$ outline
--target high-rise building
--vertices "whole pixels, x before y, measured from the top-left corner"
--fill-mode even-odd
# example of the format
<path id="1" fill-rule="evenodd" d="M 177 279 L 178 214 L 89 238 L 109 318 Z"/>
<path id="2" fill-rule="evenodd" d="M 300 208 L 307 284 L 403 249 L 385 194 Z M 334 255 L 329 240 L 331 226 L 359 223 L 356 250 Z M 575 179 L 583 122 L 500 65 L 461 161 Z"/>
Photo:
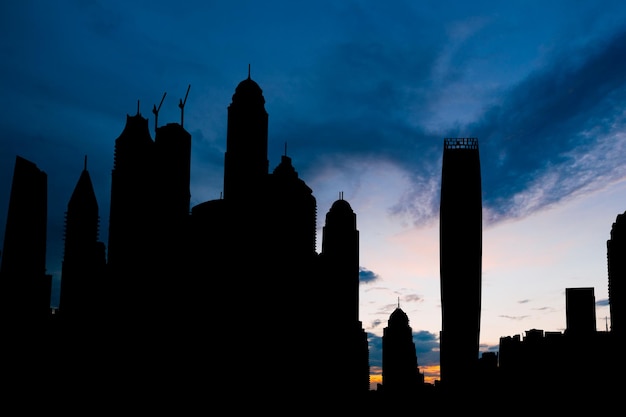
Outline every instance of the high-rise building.
<path id="1" fill-rule="evenodd" d="M 250 71 L 248 71 L 248 78 L 239 83 L 232 97 L 232 101 L 228 108 L 227 139 L 224 169 L 224 189 L 223 194 L 225 199 L 250 201 L 258 192 L 267 176 L 269 168 L 268 151 L 268 115 L 264 106 L 265 100 L 261 89 L 257 83 L 250 78 Z"/>
<path id="2" fill-rule="evenodd" d="M 244 389 L 261 391 L 268 395 L 306 395 L 310 401 L 319 390 L 329 393 L 366 393 L 369 389 L 369 361 L 367 336 L 358 319 L 359 265 L 359 244 L 356 216 L 347 201 L 341 199 L 335 202 L 327 215 L 321 254 L 316 253 L 317 203 L 310 187 L 300 177 L 286 151 L 272 173 L 268 169 L 268 116 L 262 89 L 249 76 L 238 84 L 228 109 L 227 138 L 224 162 L 223 194 L 218 198 L 191 207 L 189 235 L 191 258 L 190 303 L 198 308 L 191 318 L 205 317 L 212 322 L 212 330 L 224 343 L 210 346 L 223 359 L 210 369 L 226 387 L 241 387 L 247 384 L 250 364 L 232 348 L 255 342 L 255 355 L 272 364 L 271 372 L 263 373 L 263 383 Z M 304 357 L 307 369 L 323 369 L 331 376 L 324 387 L 301 367 Z M 324 322 L 323 338 L 326 348 L 322 349 L 312 340 L 310 330 L 317 327 Z M 228 315 L 217 321 L 211 318 Z M 321 279 L 328 285 L 318 285 Z"/>
<path id="3" fill-rule="evenodd" d="M 294 412 L 293 405 L 330 407 L 330 397 L 354 406 L 369 390 L 369 355 L 367 335 L 359 319 L 359 233 L 354 212 L 343 196 L 333 204 L 326 217 L 321 254 L 316 250 L 317 204 L 311 188 L 301 179 L 285 151 L 273 172 L 268 172 L 267 120 L 262 89 L 249 76 L 238 84 L 228 111 L 228 128 L 224 161 L 224 191 L 220 197 L 190 207 L 190 167 L 191 135 L 178 123 L 155 127 L 155 140 L 151 137 L 147 121 L 138 110 L 136 116 L 127 115 L 125 128 L 115 141 L 109 220 L 108 251 L 98 239 L 99 216 L 97 203 L 86 163 L 67 206 L 60 302 L 55 327 L 58 363 L 75 366 L 70 382 L 58 386 L 70 393 L 97 379 L 117 377 L 116 392 L 136 392 L 137 385 L 150 394 L 150 401 L 163 396 L 200 400 L 209 389 L 218 394 L 211 405 L 232 407 L 232 397 L 261 399 L 255 408 Z M 32 184 L 25 190 L 36 193 L 31 212 L 20 207 L 27 220 L 40 226 L 41 184 Z M 31 233 L 20 251 L 33 247 L 29 241 L 41 238 Z M 89 321 L 98 312 L 104 312 L 103 321 Z M 6 261 L 14 251 L 6 242 Z"/>
<path id="4" fill-rule="evenodd" d="M 471 388 L 479 356 L 479 345 L 481 310 L 482 236 L 482 204 L 481 175 L 478 140 L 474 138 L 446 138 L 444 142 L 442 168 L 440 206 L 440 287 L 441 293 L 442 327 L 440 338 L 440 375 L 442 389 L 457 391 Z"/>
<path id="5" fill-rule="evenodd" d="M 624 340 L 626 305 L 625 289 L 626 281 L 626 212 L 618 214 L 610 232 L 610 238 L 607 242 L 608 285 L 608 289 L 610 313 L 610 329 L 616 339 Z"/>
<path id="6" fill-rule="evenodd" d="M 348 202 L 341 197 L 332 204 L 326 216 L 322 239 L 322 250 L 320 256 L 320 275 L 328 284 L 328 288 L 318 287 L 316 300 L 310 299 L 311 314 L 321 314 L 328 324 L 327 329 L 329 348 L 323 362 L 328 364 L 333 375 L 328 387 L 331 392 L 357 396 L 369 391 L 369 353 L 367 336 L 359 319 L 359 234 L 356 215 Z M 326 306 L 322 309 L 314 309 L 316 304 Z"/>
<path id="7" fill-rule="evenodd" d="M 135 116 L 127 115 L 126 124 L 120 136 L 115 140 L 114 161 L 112 173 L 107 256 L 107 266 L 110 283 L 109 287 L 116 289 L 107 295 L 122 323 L 130 328 L 144 328 L 153 313 L 163 307 L 163 300 L 168 300 L 168 304 L 175 312 L 178 306 L 174 301 L 184 303 L 177 290 L 179 286 L 171 286 L 172 276 L 185 276 L 187 269 L 187 232 L 189 216 L 190 192 L 189 184 L 190 178 L 191 136 L 179 123 L 172 123 L 155 128 L 155 141 L 151 136 L 147 119 L 142 116 L 139 110 Z M 137 318 L 138 326 L 131 318 Z"/>
<path id="8" fill-rule="evenodd" d="M 87 157 L 85 157 L 85 164 L 67 206 L 65 216 L 64 251 L 62 266 L 61 287 L 58 313 L 63 316 L 64 323 L 70 322 L 89 327 L 93 327 L 96 316 L 105 309 L 103 290 L 107 284 L 105 276 L 106 266 L 105 244 L 99 240 L 99 229 L 100 221 L 98 204 L 89 172 L 87 168 Z"/>
<path id="9" fill-rule="evenodd" d="M 0 270 L 0 318 L 9 325 L 47 321 L 51 311 L 51 291 L 52 277 L 46 273 L 47 206 L 47 174 L 38 168 L 36 164 L 17 155 L 15 163 L 10 196 Z"/>
<path id="10" fill-rule="evenodd" d="M 148 119 L 143 117 L 139 111 L 133 116 L 127 115 L 125 127 L 119 137 L 115 140 L 113 168 L 111 175 L 110 208 L 107 253 L 107 264 L 114 280 L 120 279 L 124 281 L 112 283 L 114 285 L 125 289 L 129 304 L 139 301 L 133 296 L 135 283 L 130 280 L 140 281 L 144 275 L 149 274 L 147 269 L 151 260 L 154 225 L 153 216 L 155 203 L 154 154 L 154 143 L 151 137 L 148 125 Z"/>

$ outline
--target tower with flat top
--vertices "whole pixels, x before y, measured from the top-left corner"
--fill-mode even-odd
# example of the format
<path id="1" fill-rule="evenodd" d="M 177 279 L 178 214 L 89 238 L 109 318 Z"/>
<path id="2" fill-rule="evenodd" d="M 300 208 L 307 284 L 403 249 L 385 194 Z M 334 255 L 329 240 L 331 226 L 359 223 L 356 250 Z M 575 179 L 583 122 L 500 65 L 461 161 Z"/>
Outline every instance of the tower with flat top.
<path id="1" fill-rule="evenodd" d="M 442 321 L 442 328 L 440 338 L 440 371 L 442 389 L 456 392 L 471 388 L 478 362 L 481 309 L 482 217 L 481 175 L 478 142 L 477 138 L 445 138 L 442 165 L 440 212 L 440 278 Z"/>

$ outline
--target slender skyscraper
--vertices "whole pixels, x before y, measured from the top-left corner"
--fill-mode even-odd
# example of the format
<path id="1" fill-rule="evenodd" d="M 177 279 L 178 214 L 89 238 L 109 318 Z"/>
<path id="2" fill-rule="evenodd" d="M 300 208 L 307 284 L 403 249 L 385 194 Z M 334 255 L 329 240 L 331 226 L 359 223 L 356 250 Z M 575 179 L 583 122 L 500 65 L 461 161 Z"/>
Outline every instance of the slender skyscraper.
<path id="1" fill-rule="evenodd" d="M 440 211 L 440 275 L 442 318 L 442 328 L 440 342 L 441 385 L 445 390 L 457 391 L 471 388 L 478 361 L 481 309 L 482 208 L 480 159 L 477 138 L 446 138 L 444 142 L 442 169 Z"/>
<path id="2" fill-rule="evenodd" d="M 266 178 L 269 171 L 269 161 L 267 156 L 268 142 L 268 115 L 264 106 L 265 101 L 261 89 L 257 83 L 250 78 L 250 72 L 248 72 L 248 78 L 239 83 L 228 108 L 227 137 L 224 172 L 224 199 L 247 200 L 248 201 L 256 196 L 262 183 Z"/>
<path id="3" fill-rule="evenodd" d="M 104 308 L 101 298 L 102 290 L 105 285 L 104 274 L 106 265 L 105 244 L 99 241 L 99 208 L 90 176 L 87 167 L 87 160 L 85 156 L 85 165 L 68 203 L 65 220 L 64 246 L 59 311 L 65 321 L 79 322 L 83 324 L 89 323 L 93 325 L 94 314 Z"/>
<path id="4" fill-rule="evenodd" d="M 345 399 L 361 395 L 369 390 L 369 354 L 367 336 L 359 319 L 359 234 L 356 215 L 348 202 L 342 197 L 335 201 L 326 215 L 326 220 L 323 229 L 321 261 L 321 275 L 329 286 L 318 289 L 319 297 L 317 303 L 311 303 L 311 309 L 317 314 L 324 314 L 325 322 L 329 323 L 325 329 L 328 342 L 325 359 L 326 364 L 334 375 L 326 386 L 327 392 L 341 395 Z M 317 305 L 325 307 L 317 309 Z"/>

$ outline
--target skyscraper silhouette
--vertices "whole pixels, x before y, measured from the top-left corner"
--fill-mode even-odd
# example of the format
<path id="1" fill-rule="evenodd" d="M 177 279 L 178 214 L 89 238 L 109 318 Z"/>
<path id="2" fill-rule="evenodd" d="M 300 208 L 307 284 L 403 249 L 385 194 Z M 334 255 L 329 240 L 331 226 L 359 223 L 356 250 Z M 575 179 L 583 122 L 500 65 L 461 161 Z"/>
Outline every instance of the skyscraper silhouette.
<path id="1" fill-rule="evenodd" d="M 323 227 L 322 250 L 320 255 L 321 267 L 321 275 L 328 284 L 329 288 L 322 290 L 317 297 L 319 302 L 324 302 L 323 317 L 328 323 L 327 327 L 330 345 L 327 355 L 323 357 L 324 363 L 329 365 L 334 375 L 329 385 L 334 393 L 338 393 L 346 397 L 357 396 L 369 391 L 369 371 L 368 358 L 369 354 L 367 336 L 359 319 L 359 232 L 357 228 L 357 218 L 349 203 L 341 197 L 332 204 Z M 315 300 L 311 300 L 311 306 L 316 304 Z"/>
<path id="2" fill-rule="evenodd" d="M 482 223 L 481 175 L 478 140 L 474 138 L 446 138 L 444 142 L 442 167 L 440 211 L 440 275 L 442 322 L 440 342 L 440 374 L 442 389 L 455 392 L 472 388 L 472 382 L 478 362 L 481 309 Z"/>
<path id="3" fill-rule="evenodd" d="M 58 383 L 59 392 L 87 394 L 94 382 L 116 378 L 115 392 L 92 393 L 99 404 L 112 393 L 115 406 L 131 396 L 135 403 L 194 400 L 202 403 L 209 389 L 218 396 L 209 405 L 233 407 L 232 400 L 259 400 L 241 405 L 261 411 L 293 411 L 293 406 L 320 406 L 323 410 L 341 400 L 345 406 L 356 407 L 369 391 L 369 356 L 367 335 L 359 319 L 359 233 L 354 212 L 343 196 L 334 202 L 326 216 L 320 254 L 316 250 L 317 204 L 311 188 L 301 179 L 285 151 L 273 172 L 268 172 L 267 145 L 267 118 L 262 90 L 249 76 L 238 85 L 229 108 L 223 196 L 190 207 L 189 183 L 191 135 L 177 122 L 155 127 L 155 141 L 151 137 L 147 121 L 138 110 L 136 116 L 127 115 L 125 128 L 115 141 L 111 188 L 108 253 L 106 257 L 104 244 L 98 241 L 99 211 L 86 162 L 67 207 L 60 304 L 54 321 L 55 372 L 63 371 L 69 380 Z M 21 210 L 24 218 L 38 227 L 26 237 L 39 241 L 45 204 L 45 177 L 32 164 L 19 161 L 16 181 L 23 185 L 25 174 L 39 180 L 21 188 L 35 211 Z M 19 254 L 44 256 L 23 244 Z M 52 370 L 38 363 L 39 376 Z M 50 313 L 50 289 L 43 304 Z M 146 395 L 136 398 L 138 385 Z M 6 242 L 7 255 L 14 253 Z"/>
<path id="4" fill-rule="evenodd" d="M 46 274 L 47 206 L 47 174 L 38 168 L 36 164 L 18 155 L 15 161 L 5 232 L 3 251 L 0 268 L 0 319 L 10 326 L 18 326 L 44 323 L 49 318 L 52 276 Z"/>
<path id="5" fill-rule="evenodd" d="M 190 252 L 192 298 L 199 297 L 190 303 L 200 309 L 192 317 L 217 317 L 235 308 L 243 322 L 233 321 L 231 315 L 212 324 L 213 332 L 228 343 L 212 347 L 223 360 L 211 369 L 227 389 L 257 390 L 268 396 L 306 396 L 310 401 L 320 389 L 327 395 L 366 393 L 369 389 L 369 364 L 367 338 L 358 318 L 359 264 L 357 218 L 346 200 L 341 199 L 335 202 L 327 215 L 321 254 L 316 253 L 317 203 L 311 189 L 300 177 L 286 151 L 272 173 L 268 169 L 268 120 L 262 88 L 249 76 L 238 84 L 228 109 L 227 140 L 224 161 L 224 191 L 221 198 L 200 203 L 191 208 L 189 241 L 193 242 Z M 250 366 L 232 347 L 247 345 L 253 341 L 266 341 L 255 344 L 254 353 L 272 364 L 271 371 L 263 374 L 264 382 L 253 386 L 241 386 Z M 321 350 L 311 339 L 310 329 L 318 328 L 323 322 L 323 336 L 329 348 Z M 331 376 L 323 388 L 313 376 L 303 371 L 303 366 L 310 370 L 325 369 Z"/>
<path id="6" fill-rule="evenodd" d="M 608 287 L 610 314 L 610 329 L 616 340 L 624 340 L 625 332 L 626 297 L 624 288 L 626 284 L 626 212 L 617 215 L 616 219 L 612 226 L 610 233 L 610 238 L 607 242 Z"/>
<path id="7" fill-rule="evenodd" d="M 264 106 L 265 101 L 262 90 L 256 82 L 251 79 L 249 69 L 248 78 L 239 83 L 232 97 L 232 101 L 228 108 L 227 135 L 227 148 L 224 163 L 224 198 L 226 199 L 250 201 L 261 189 L 268 173 L 269 163 L 267 155 L 268 145 L 268 115 Z"/>
<path id="8" fill-rule="evenodd" d="M 62 266 L 61 287 L 59 305 L 59 314 L 63 315 L 64 323 L 70 322 L 78 326 L 82 325 L 88 328 L 94 327 L 96 316 L 104 309 L 103 290 L 106 285 L 106 256 L 104 243 L 99 241 L 99 228 L 100 222 L 99 209 L 95 193 L 87 167 L 87 157 L 85 157 L 85 164 L 67 206 L 65 216 L 64 251 Z"/>
<path id="9" fill-rule="evenodd" d="M 424 376 L 419 372 L 416 350 L 412 332 L 407 314 L 398 306 L 391 314 L 388 321 L 388 326 L 384 328 L 382 339 L 382 376 L 383 388 L 385 396 L 391 396 L 398 400 L 414 400 L 418 398 L 419 390 L 423 388 Z"/>

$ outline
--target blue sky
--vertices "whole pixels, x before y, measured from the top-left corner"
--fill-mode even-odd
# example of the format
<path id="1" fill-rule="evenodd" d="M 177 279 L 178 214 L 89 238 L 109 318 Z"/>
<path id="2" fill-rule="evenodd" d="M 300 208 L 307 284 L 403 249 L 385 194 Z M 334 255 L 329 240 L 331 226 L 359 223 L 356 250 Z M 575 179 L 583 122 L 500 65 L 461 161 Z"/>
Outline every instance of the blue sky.
<path id="1" fill-rule="evenodd" d="M 159 114 L 158 125 L 182 121 L 178 103 L 191 85 L 184 112 L 184 126 L 192 135 L 192 205 L 219 197 L 223 181 L 227 107 L 238 83 L 250 74 L 263 90 L 269 115 L 270 170 L 278 164 L 286 143 L 295 168 L 317 197 L 319 238 L 324 216 L 341 191 L 357 214 L 363 275 L 360 312 L 364 327 L 372 336 L 372 367 L 380 366 L 380 335 L 399 299 L 415 333 L 420 366 L 437 364 L 436 341 L 440 327 L 438 252 L 438 196 L 444 137 L 475 137 L 479 139 L 484 207 L 482 349 L 497 349 L 499 338 L 532 329 L 563 330 L 565 326 L 565 287 L 595 287 L 599 330 L 604 330 L 608 314 L 606 243 L 616 216 L 626 210 L 626 25 L 626 4 L 620 1 L 434 1 L 262 1 L 24 1 L 0 5 L 0 132 L 0 235 L 2 239 L 15 155 L 30 159 L 49 175 L 48 271 L 58 284 L 62 255 L 63 215 L 87 154 L 101 215 L 101 238 L 105 243 L 114 141 L 124 128 L 126 115 L 139 111 L 154 124 L 152 109 L 167 93 Z M 323 336 L 324 323 L 312 331 Z"/>

